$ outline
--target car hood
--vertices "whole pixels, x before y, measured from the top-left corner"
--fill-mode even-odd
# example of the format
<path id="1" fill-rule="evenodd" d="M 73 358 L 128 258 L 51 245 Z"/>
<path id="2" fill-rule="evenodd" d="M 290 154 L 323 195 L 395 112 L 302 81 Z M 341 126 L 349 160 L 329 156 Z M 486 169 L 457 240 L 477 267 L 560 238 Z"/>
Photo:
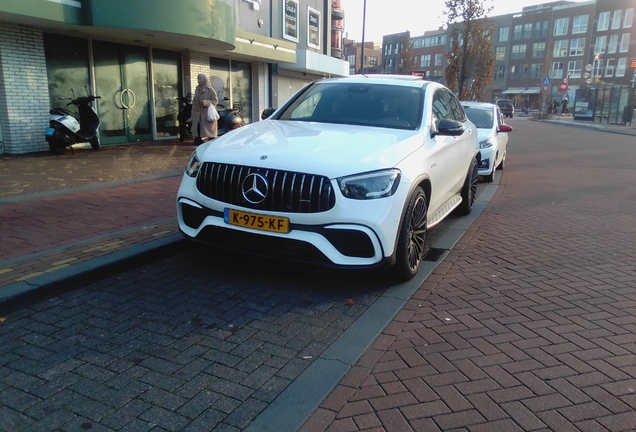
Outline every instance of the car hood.
<path id="1" fill-rule="evenodd" d="M 260 167 L 324 175 L 330 178 L 335 178 L 351 174 L 394 167 L 404 158 L 422 146 L 425 134 L 421 131 L 406 131 L 372 127 L 289 121 L 266 120 L 242 127 L 199 147 L 198 152 L 202 162 L 208 161 L 231 164 Z"/>
<path id="2" fill-rule="evenodd" d="M 489 129 L 477 128 L 478 137 L 479 141 L 482 141 L 490 137 L 494 137 L 494 131 L 493 129 Z"/>

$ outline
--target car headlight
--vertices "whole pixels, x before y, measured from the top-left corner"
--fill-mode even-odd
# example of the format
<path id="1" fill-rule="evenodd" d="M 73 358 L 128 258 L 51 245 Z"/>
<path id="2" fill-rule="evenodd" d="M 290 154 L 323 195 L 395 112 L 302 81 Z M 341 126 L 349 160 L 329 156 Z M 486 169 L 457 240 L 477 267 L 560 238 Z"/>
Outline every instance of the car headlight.
<path id="1" fill-rule="evenodd" d="M 481 140 L 479 143 L 479 145 L 481 149 L 488 148 L 492 147 L 493 145 L 491 138 L 486 138 L 488 139 Z"/>
<path id="2" fill-rule="evenodd" d="M 196 177 L 199 170 L 201 166 L 201 162 L 199 160 L 195 151 L 192 155 L 188 163 L 185 171 L 186 175 L 190 176 L 191 177 Z"/>
<path id="3" fill-rule="evenodd" d="M 391 169 L 350 176 L 337 179 L 341 191 L 345 197 L 349 198 L 362 200 L 388 197 L 394 194 L 399 184 L 401 173 L 398 169 Z"/>

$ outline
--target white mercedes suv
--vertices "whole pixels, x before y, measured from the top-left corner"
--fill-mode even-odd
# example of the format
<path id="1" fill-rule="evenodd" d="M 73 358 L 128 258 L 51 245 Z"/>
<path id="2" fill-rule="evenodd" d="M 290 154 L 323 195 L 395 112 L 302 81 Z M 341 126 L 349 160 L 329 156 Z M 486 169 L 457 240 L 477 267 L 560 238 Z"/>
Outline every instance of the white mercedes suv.
<path id="1" fill-rule="evenodd" d="M 387 266 L 402 280 L 411 279 L 416 273 L 426 249 L 426 232 L 457 208 L 465 215 L 471 211 L 475 199 L 480 153 L 477 132 L 455 95 L 441 84 L 422 80 L 418 77 L 368 75 L 317 81 L 306 86 L 266 119 L 246 126 L 199 146 L 188 163 L 176 200 L 180 230 L 188 238 L 247 253 L 338 267 L 356 268 Z"/>

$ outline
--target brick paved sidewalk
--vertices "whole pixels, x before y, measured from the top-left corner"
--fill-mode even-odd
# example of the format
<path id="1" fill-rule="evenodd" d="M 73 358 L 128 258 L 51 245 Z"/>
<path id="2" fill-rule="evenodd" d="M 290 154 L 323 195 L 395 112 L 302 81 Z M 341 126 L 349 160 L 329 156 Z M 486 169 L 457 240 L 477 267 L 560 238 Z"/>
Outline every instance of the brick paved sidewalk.
<path id="1" fill-rule="evenodd" d="M 452 251 L 304 425 L 300 432 L 367 431 L 632 431 L 636 430 L 636 227 L 636 200 L 634 196 L 636 150 L 632 137 L 571 128 L 541 122 L 542 133 L 536 133 L 537 122 L 519 121 L 515 125 L 501 186 L 480 218 L 475 222 Z"/>
<path id="2" fill-rule="evenodd" d="M 57 273 L 66 278 L 72 267 L 135 247 L 146 245 L 178 234 L 174 201 L 183 169 L 195 146 L 190 143 L 179 143 L 174 140 L 122 146 L 103 147 L 97 152 L 87 149 L 76 149 L 74 155 L 69 152 L 60 156 L 46 152 L 28 155 L 0 155 L 0 228 L 3 240 L 0 244 L 0 299 L 10 286 L 23 282 L 37 284 L 37 277 L 47 276 L 46 280 L 54 280 Z"/>

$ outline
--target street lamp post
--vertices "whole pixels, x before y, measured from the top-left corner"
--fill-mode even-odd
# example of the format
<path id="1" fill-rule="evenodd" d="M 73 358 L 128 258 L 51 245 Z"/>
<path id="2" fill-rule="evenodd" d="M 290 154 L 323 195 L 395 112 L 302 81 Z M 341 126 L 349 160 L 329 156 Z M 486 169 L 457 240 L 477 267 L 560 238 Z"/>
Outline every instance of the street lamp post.
<path id="1" fill-rule="evenodd" d="M 366 0 L 364 0 L 363 5 L 363 12 L 362 33 L 362 38 L 361 57 L 360 74 L 364 74 L 364 67 L 365 59 L 364 55 L 365 43 L 365 37 L 366 15 Z"/>

